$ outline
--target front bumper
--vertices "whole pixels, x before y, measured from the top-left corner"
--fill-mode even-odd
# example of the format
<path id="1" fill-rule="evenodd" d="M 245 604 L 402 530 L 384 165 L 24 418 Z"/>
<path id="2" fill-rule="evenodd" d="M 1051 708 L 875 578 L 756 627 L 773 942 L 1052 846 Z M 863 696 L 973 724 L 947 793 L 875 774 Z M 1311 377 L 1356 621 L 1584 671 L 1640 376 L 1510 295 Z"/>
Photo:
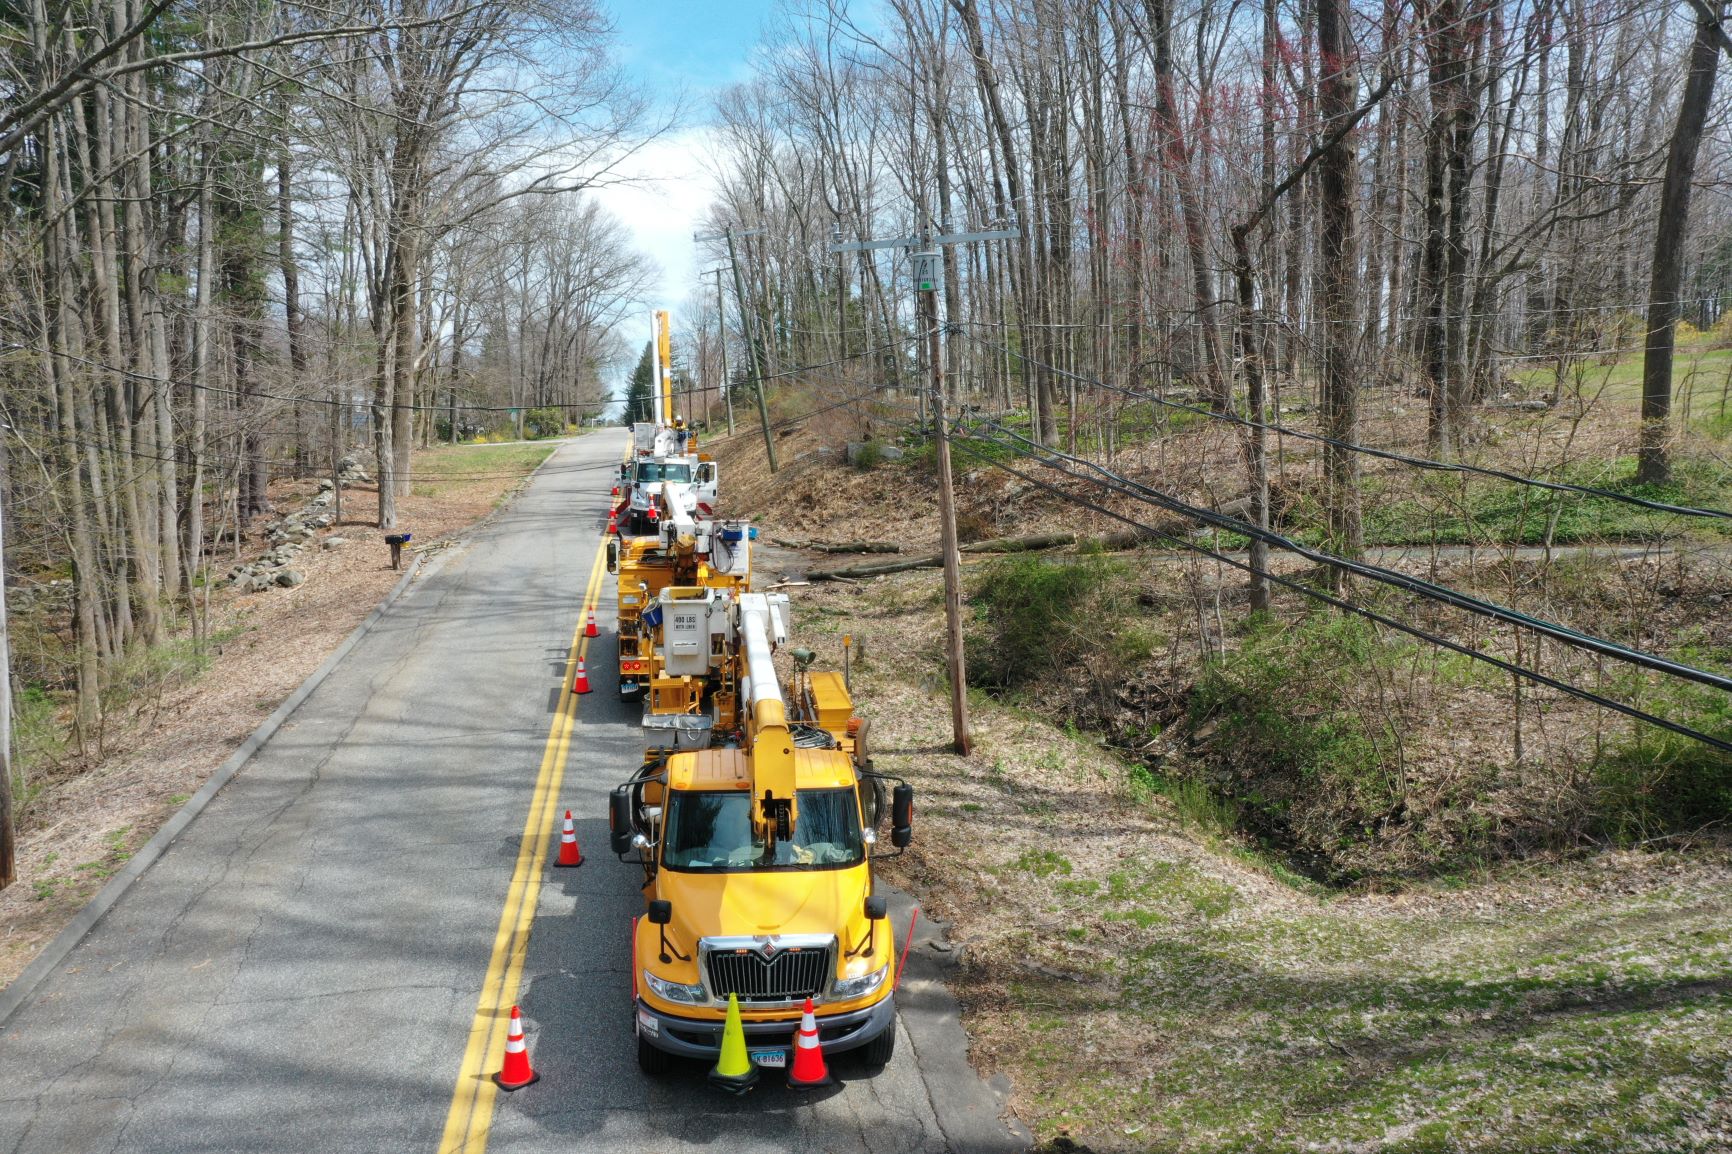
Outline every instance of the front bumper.
<path id="1" fill-rule="evenodd" d="M 638 999 L 635 1006 L 634 1027 L 639 1036 L 657 1049 L 678 1056 L 714 1062 L 719 1055 L 723 1026 L 722 1021 L 691 1019 L 664 1014 Z M 850 1013 L 816 1017 L 822 1049 L 828 1055 L 866 1046 L 887 1029 L 894 1029 L 894 993 L 869 1007 Z M 791 1055 L 793 1039 L 801 1020 L 797 1011 L 784 1019 L 760 1021 L 743 1020 L 748 1051 L 780 1050 Z M 646 1028 L 646 1022 L 654 1022 L 654 1029 Z"/>

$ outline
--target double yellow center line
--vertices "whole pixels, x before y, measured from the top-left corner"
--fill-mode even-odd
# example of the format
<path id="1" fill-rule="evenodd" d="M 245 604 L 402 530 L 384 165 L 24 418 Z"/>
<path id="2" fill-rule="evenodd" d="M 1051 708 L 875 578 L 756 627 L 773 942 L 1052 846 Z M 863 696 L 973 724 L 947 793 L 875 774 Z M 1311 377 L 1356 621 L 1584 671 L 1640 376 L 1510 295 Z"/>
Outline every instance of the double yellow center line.
<path id="1" fill-rule="evenodd" d="M 558 801 L 576 715 L 577 696 L 571 691 L 577 662 L 587 655 L 588 639 L 583 634 L 587 613 L 596 603 L 604 571 L 605 535 L 598 547 L 568 656 L 555 716 L 547 739 L 513 873 L 440 1144 L 440 1154 L 482 1154 L 486 1147 L 497 1089 L 487 1072 L 501 1063 L 510 1010 L 517 997 L 553 825 L 559 812 Z"/>

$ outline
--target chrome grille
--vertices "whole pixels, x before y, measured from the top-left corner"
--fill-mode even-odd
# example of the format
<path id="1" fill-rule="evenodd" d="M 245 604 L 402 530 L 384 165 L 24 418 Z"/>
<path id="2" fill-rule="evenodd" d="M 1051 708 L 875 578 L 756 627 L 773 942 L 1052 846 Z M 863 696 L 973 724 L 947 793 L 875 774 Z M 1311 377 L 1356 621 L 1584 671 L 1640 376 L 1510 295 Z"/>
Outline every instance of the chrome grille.
<path id="1" fill-rule="evenodd" d="M 821 995 L 828 987 L 833 968 L 833 938 L 813 936 L 797 938 L 707 939 L 704 944 L 707 977 L 712 995 L 723 1002 L 731 992 L 743 1003 L 765 1003 L 797 1001 Z"/>

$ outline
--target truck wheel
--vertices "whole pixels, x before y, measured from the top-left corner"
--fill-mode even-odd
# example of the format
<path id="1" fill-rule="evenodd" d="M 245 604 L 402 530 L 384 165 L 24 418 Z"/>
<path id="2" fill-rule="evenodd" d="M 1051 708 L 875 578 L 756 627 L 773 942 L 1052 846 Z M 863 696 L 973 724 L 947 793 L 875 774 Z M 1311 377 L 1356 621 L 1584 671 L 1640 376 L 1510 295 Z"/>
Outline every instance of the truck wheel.
<path id="1" fill-rule="evenodd" d="M 896 1038 L 896 1027 L 893 1021 L 885 1030 L 859 1051 L 865 1064 L 871 1067 L 882 1067 L 889 1064 L 894 1055 Z"/>
<path id="2" fill-rule="evenodd" d="M 638 1063 L 643 1074 L 653 1078 L 663 1078 L 672 1072 L 676 1060 L 673 1056 L 656 1048 L 640 1036 L 637 1041 Z"/>

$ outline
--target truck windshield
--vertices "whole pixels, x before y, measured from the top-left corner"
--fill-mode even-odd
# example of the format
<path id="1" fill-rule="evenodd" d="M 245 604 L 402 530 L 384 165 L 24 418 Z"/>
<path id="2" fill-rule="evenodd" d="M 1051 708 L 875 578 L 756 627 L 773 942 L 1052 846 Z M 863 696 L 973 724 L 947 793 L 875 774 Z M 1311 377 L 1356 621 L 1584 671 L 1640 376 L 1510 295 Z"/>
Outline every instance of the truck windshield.
<path id="1" fill-rule="evenodd" d="M 751 797 L 744 792 L 680 791 L 670 793 L 662 865 L 667 868 L 686 871 L 837 868 L 854 865 L 864 860 L 864 847 L 859 823 L 856 794 L 853 788 L 798 790 L 797 817 L 792 838 L 778 842 L 770 853 L 762 840 L 754 838 L 750 818 Z"/>
<path id="2" fill-rule="evenodd" d="M 684 463 L 643 462 L 637 466 L 637 481 L 641 483 L 648 482 L 656 482 L 691 483 L 691 465 Z"/>

